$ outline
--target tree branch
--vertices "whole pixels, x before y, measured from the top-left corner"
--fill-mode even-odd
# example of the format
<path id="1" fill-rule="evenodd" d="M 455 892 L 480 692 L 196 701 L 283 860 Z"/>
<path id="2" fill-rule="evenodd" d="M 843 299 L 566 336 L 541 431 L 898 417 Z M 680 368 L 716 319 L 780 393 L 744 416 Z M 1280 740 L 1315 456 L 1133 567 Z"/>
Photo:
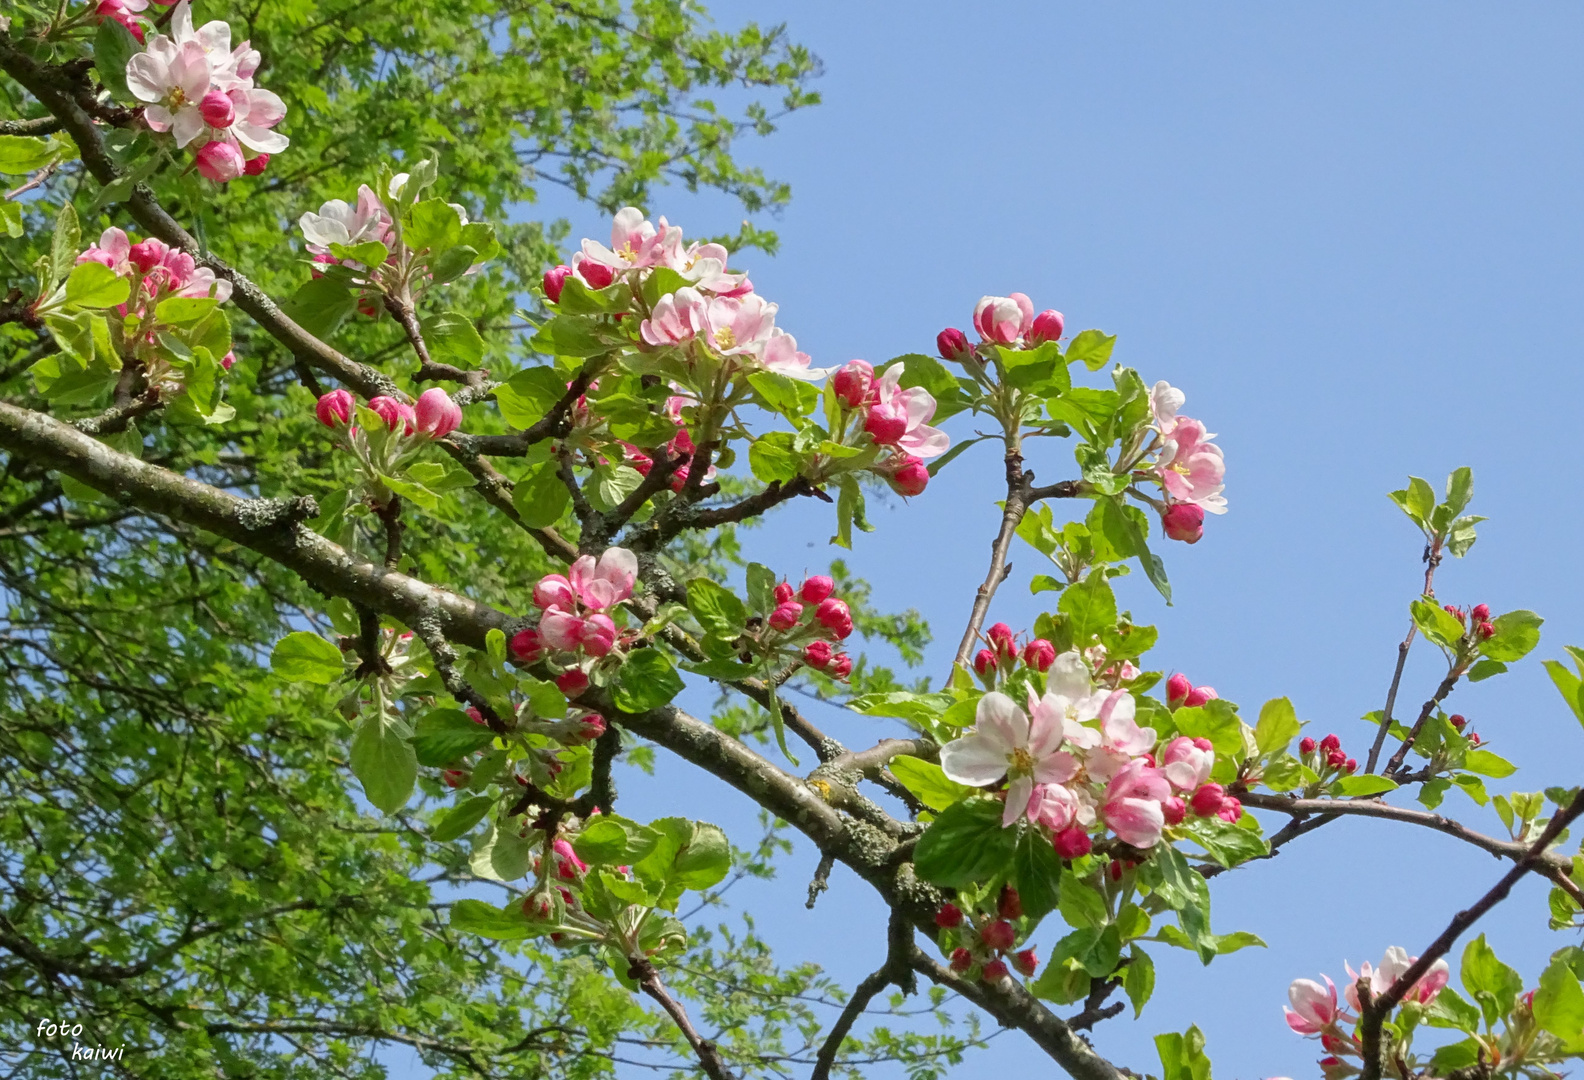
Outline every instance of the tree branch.
<path id="1" fill-rule="evenodd" d="M 910 954 L 913 948 L 913 928 L 894 910 L 889 920 L 887 955 L 885 962 L 857 986 L 818 1052 L 809 1080 L 827 1080 L 839 1049 L 856 1020 L 875 997 L 889 985 L 895 984 L 906 993 L 911 993 L 917 988 L 910 962 Z"/>
<path id="2" fill-rule="evenodd" d="M 667 992 L 653 964 L 644 957 L 632 959 L 629 976 L 637 981 L 643 992 L 658 1002 L 671 1018 L 695 1052 L 704 1071 L 713 1080 L 736 1080 L 735 1074 L 727 1068 L 715 1044 L 699 1035 L 682 1005 Z"/>
<path id="3" fill-rule="evenodd" d="M 1393 711 L 1407 656 L 1417 632 L 1417 624 L 1411 620 L 1408 631 L 1398 648 L 1398 654 L 1394 672 L 1383 711 L 1381 724 L 1367 758 L 1365 774 L 1373 773 L 1393 719 Z M 1426 568 L 1422 595 L 1434 597 L 1433 578 L 1442 558 L 1439 546 L 1427 544 L 1423 556 Z"/>
<path id="4" fill-rule="evenodd" d="M 1007 491 L 1000 528 L 992 544 L 991 561 L 984 582 L 978 587 L 968 622 L 954 659 L 955 664 L 966 669 L 993 596 L 1010 569 L 1006 562 L 1007 552 L 1018 525 L 1027 509 L 1030 487 L 1022 466 L 1022 456 L 1009 434 L 1005 465 Z"/>

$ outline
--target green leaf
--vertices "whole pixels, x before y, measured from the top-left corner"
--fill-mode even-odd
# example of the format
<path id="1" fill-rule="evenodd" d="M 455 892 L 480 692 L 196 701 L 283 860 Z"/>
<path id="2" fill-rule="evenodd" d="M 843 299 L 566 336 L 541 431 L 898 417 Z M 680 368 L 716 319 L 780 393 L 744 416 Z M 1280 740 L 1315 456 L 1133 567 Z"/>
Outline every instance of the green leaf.
<path id="1" fill-rule="evenodd" d="M 449 916 L 449 925 L 454 930 L 501 941 L 520 940 L 553 930 L 553 926 L 546 925 L 541 929 L 540 925 L 530 921 L 515 904 L 503 910 L 481 901 L 470 899 L 459 899 L 452 904 Z"/>
<path id="2" fill-rule="evenodd" d="M 17 238 L 23 236 L 23 207 L 20 203 L 8 201 L 0 201 L 0 235 L 4 235 L 10 238 Z"/>
<path id="3" fill-rule="evenodd" d="M 461 240 L 462 223 L 456 209 L 441 199 L 431 198 L 416 203 L 409 212 L 403 224 L 402 241 L 414 251 L 449 248 L 458 244 Z"/>
<path id="4" fill-rule="evenodd" d="M 1074 928 L 1101 928 L 1108 920 L 1108 913 L 1105 899 L 1094 887 L 1071 871 L 1066 871 L 1063 876 L 1060 889 L 1059 906 L 1063 919 Z"/>
<path id="5" fill-rule="evenodd" d="M 617 707 L 628 713 L 643 713 L 669 703 L 684 689 L 684 682 L 667 655 L 656 648 L 647 648 L 631 653 L 618 671 L 611 693 Z"/>
<path id="6" fill-rule="evenodd" d="M 570 494 L 558 474 L 556 462 L 549 461 L 533 469 L 514 485 L 512 498 L 513 506 L 525 524 L 533 528 L 548 528 L 554 526 L 566 512 L 570 504 Z"/>
<path id="7" fill-rule="evenodd" d="M 75 209 L 70 202 L 64 202 L 57 215 L 55 228 L 52 236 L 49 260 L 47 264 L 49 280 L 41 290 L 41 294 L 48 295 L 58 283 L 65 280 L 75 264 L 76 257 L 81 248 L 80 226 Z"/>
<path id="8" fill-rule="evenodd" d="M 1584 725 L 1584 682 L 1560 662 L 1553 660 L 1545 660 L 1544 666 L 1562 697 L 1580 723 Z"/>
<path id="9" fill-rule="evenodd" d="M 219 306 L 218 300 L 212 297 L 186 297 L 174 296 L 161 301 L 155 309 L 156 321 L 177 326 L 186 326 L 198 323 L 216 311 Z"/>
<path id="10" fill-rule="evenodd" d="M 1425 479 L 1410 476 L 1410 484 L 1407 490 L 1407 504 L 1406 509 L 1410 516 L 1422 525 L 1428 526 L 1435 503 L 1435 497 L 1433 489 Z"/>
<path id="11" fill-rule="evenodd" d="M 1467 677 L 1470 682 L 1479 682 L 1499 674 L 1505 673 L 1508 669 L 1504 663 L 1488 659 L 1483 659 L 1476 662 L 1469 670 Z"/>
<path id="12" fill-rule="evenodd" d="M 1134 1009 L 1136 1020 L 1141 1014 L 1143 1008 L 1152 995 L 1155 984 L 1155 970 L 1152 958 L 1146 951 L 1137 945 L 1132 945 L 1129 950 L 1130 961 L 1123 973 L 1123 989 Z"/>
<path id="13" fill-rule="evenodd" d="M 496 401 L 503 417 L 512 428 L 527 429 L 545 416 L 567 391 L 568 380 L 562 372 L 551 366 L 536 366 L 517 373 L 495 390 Z"/>
<path id="14" fill-rule="evenodd" d="M 573 847 L 580 858 L 592 865 L 626 865 L 639 862 L 655 848 L 660 838 L 657 831 L 615 814 L 602 814 L 590 819 L 573 842 Z"/>
<path id="15" fill-rule="evenodd" d="M 766 484 L 776 482 L 787 483 L 796 478 L 802 470 L 803 458 L 793 448 L 795 436 L 789 432 L 770 432 L 755 439 L 749 449 L 749 466 L 755 478 Z"/>
<path id="16" fill-rule="evenodd" d="M 1540 637 L 1540 628 L 1544 620 L 1533 611 L 1519 610 L 1499 615 L 1493 622 L 1495 634 L 1479 643 L 1479 651 L 1484 657 L 1501 662 L 1512 662 L 1522 659 L 1538 644 Z"/>
<path id="17" fill-rule="evenodd" d="M 304 681 L 324 685 L 332 683 L 341 677 L 345 669 L 344 655 L 337 646 L 310 632 L 301 631 L 289 634 L 276 644 L 271 655 L 271 668 L 278 675 L 292 681 Z"/>
<path id="18" fill-rule="evenodd" d="M 1375 795 L 1395 790 L 1399 784 L 1383 776 L 1375 775 L 1354 775 L 1341 778 L 1334 786 L 1334 790 L 1341 795 L 1350 797 Z"/>
<path id="19" fill-rule="evenodd" d="M 973 798 L 956 803 L 939 814 L 918 840 L 914 860 L 917 874 L 938 885 L 958 888 L 986 880 L 1010 866 L 1016 842 L 1015 832 L 1001 826 L 1002 804 L 993 799 Z"/>
<path id="20" fill-rule="evenodd" d="M 1255 732 L 1256 745 L 1262 756 L 1286 750 L 1292 739 L 1299 734 L 1301 727 L 1292 704 L 1287 697 L 1269 700 L 1261 709 Z"/>
<path id="21" fill-rule="evenodd" d="M 345 285 L 329 276 L 323 276 L 306 281 L 282 306 L 284 313 L 309 333 L 322 339 L 330 335 L 357 310 L 357 298 Z"/>
<path id="22" fill-rule="evenodd" d="M 1533 1017 L 1539 1026 L 1562 1040 L 1567 1052 L 1576 1053 L 1584 1049 L 1584 992 L 1576 975 L 1565 962 L 1553 961 L 1542 974 L 1533 1001 Z"/>
<path id="23" fill-rule="evenodd" d="M 498 801 L 494 797 L 481 795 L 472 797 L 446 811 L 432 827 L 429 838 L 436 842 L 445 842 L 459 838 L 472 830 Z"/>
<path id="24" fill-rule="evenodd" d="M 1259 833 L 1213 817 L 1191 819 L 1186 826 L 1193 840 L 1205 849 L 1220 865 L 1230 868 L 1252 859 L 1269 854 L 1269 846 Z"/>
<path id="25" fill-rule="evenodd" d="M 424 320 L 421 325 L 424 340 L 433 358 L 467 368 L 475 368 L 482 362 L 484 342 L 473 322 L 457 312 L 446 311 Z"/>
<path id="26" fill-rule="evenodd" d="M 488 746 L 493 742 L 495 736 L 488 726 L 475 721 L 463 711 L 451 708 L 435 708 L 424 713 L 416 722 L 411 742 L 419 764 L 429 767 L 445 767 L 473 752 Z"/>
<path id="27" fill-rule="evenodd" d="M 22 175 L 40 169 L 57 156 L 57 151 L 47 139 L 28 136 L 0 135 L 0 174 Z"/>
<path id="28" fill-rule="evenodd" d="M 1464 757 L 1463 766 L 1467 771 L 1493 778 L 1502 778 L 1510 775 L 1516 771 L 1516 765 L 1490 751 L 1476 749 L 1467 751 Z"/>
<path id="29" fill-rule="evenodd" d="M 1451 1028 L 1474 1032 L 1479 1025 L 1481 1014 L 1479 1009 L 1465 1000 L 1454 988 L 1447 986 L 1442 989 L 1427 1009 L 1425 1015 L 1426 1022 L 1433 1027 Z"/>
<path id="30" fill-rule="evenodd" d="M 1421 598 L 1413 601 L 1410 606 L 1412 619 L 1421 632 L 1431 641 L 1449 649 L 1456 648 L 1465 633 L 1465 625 L 1430 598 Z"/>
<path id="31" fill-rule="evenodd" d="M 730 846 L 724 834 L 716 825 L 674 817 L 655 820 L 648 827 L 656 833 L 655 847 L 631 868 L 638 879 L 652 885 L 662 893 L 662 900 L 686 889 L 705 890 L 720 882 L 729 871 L 731 861 Z"/>
<path id="32" fill-rule="evenodd" d="M 777 575 L 767 567 L 757 562 L 750 562 L 746 568 L 745 573 L 750 606 L 756 613 L 769 614 L 776 605 L 774 598 L 774 591 L 777 581 Z"/>
<path id="33" fill-rule="evenodd" d="M 433 257 L 430 263 L 430 273 L 433 283 L 437 285 L 449 283 L 467 272 L 469 268 L 479 261 L 479 253 L 473 248 L 466 245 L 459 245 L 448 249 Z"/>
<path id="34" fill-rule="evenodd" d="M 424 510 L 432 512 L 439 507 L 440 499 L 437 493 L 433 492 L 415 479 L 395 477 L 380 473 L 379 478 L 391 491 Z"/>
<path id="35" fill-rule="evenodd" d="M 1523 986 L 1523 979 L 1514 969 L 1500 961 L 1482 934 L 1468 944 L 1463 953 L 1460 976 L 1465 989 L 1480 1007 L 1488 1024 L 1492 1024 L 1511 1011 Z"/>
<path id="36" fill-rule="evenodd" d="M 927 466 L 927 471 L 930 477 L 935 477 L 942 469 L 975 444 L 986 440 L 991 436 L 981 436 L 973 438 L 957 441 L 942 455 L 929 462 Z"/>
<path id="37" fill-rule="evenodd" d="M 1106 335 L 1101 331 L 1090 329 L 1082 331 L 1073 338 L 1066 352 L 1067 363 L 1083 362 L 1090 371 L 1097 371 L 1110 360 L 1118 336 Z"/>
<path id="38" fill-rule="evenodd" d="M 107 308 L 125 302 L 130 294 L 130 282 L 99 262 L 85 262 L 74 266 L 67 279 L 65 297 L 68 302 L 84 308 Z"/>
<path id="39" fill-rule="evenodd" d="M 331 253 L 339 259 L 357 263 L 369 267 L 376 267 L 385 263 L 389 256 L 389 250 L 382 242 L 370 241 L 350 246 L 332 242 L 330 246 Z"/>
<path id="40" fill-rule="evenodd" d="M 349 758 L 351 769 L 362 785 L 365 796 L 372 805 L 386 813 L 393 813 L 405 806 L 411 795 L 416 782 L 418 766 L 414 749 L 397 731 L 394 725 L 377 715 L 368 715 L 354 729 Z"/>
<path id="41" fill-rule="evenodd" d="M 689 609 L 706 633 L 725 638 L 732 638 L 742 633 L 746 626 L 747 612 L 741 600 L 728 589 L 707 578 L 696 578 L 688 583 L 687 592 Z"/>
<path id="42" fill-rule="evenodd" d="M 1161 1034 L 1154 1039 L 1162 1067 L 1161 1080 L 1211 1080 L 1211 1064 L 1204 1052 L 1204 1036 L 1196 1025 L 1183 1034 Z"/>
<path id="43" fill-rule="evenodd" d="M 644 477 L 634 468 L 625 464 L 603 462 L 595 467 L 584 487 L 584 492 L 595 509 L 605 512 L 613 510 L 640 487 Z"/>
<path id="44" fill-rule="evenodd" d="M 1067 616 L 1069 630 L 1075 643 L 1082 647 L 1088 644 L 1092 638 L 1115 627 L 1117 619 L 1117 608 L 1114 593 L 1103 575 L 1092 572 L 1088 577 L 1064 590 L 1058 603 L 1058 611 Z"/>
<path id="45" fill-rule="evenodd" d="M 868 694 L 852 699 L 846 704 L 849 709 L 862 715 L 893 717 L 905 720 L 912 726 L 927 730 L 953 702 L 952 696 L 942 693 L 923 694 L 905 691 L 893 691 L 884 693 Z"/>
<path id="46" fill-rule="evenodd" d="M 126 83 L 126 71 L 129 61 L 144 48 L 124 25 L 111 18 L 104 18 L 95 32 L 93 55 L 100 82 L 117 101 L 130 102 L 135 100 Z"/>
<path id="47" fill-rule="evenodd" d="M 1465 509 L 1472 496 L 1472 470 L 1466 466 L 1457 468 L 1449 475 L 1446 487 L 1447 496 L 1445 502 L 1450 512 L 1450 516 L 1455 517 Z"/>
<path id="48" fill-rule="evenodd" d="M 1055 851 L 1048 835 L 1038 828 L 1022 828 L 1017 838 L 1012 864 L 1011 883 L 1018 891 L 1025 918 L 1037 921 L 1056 908 L 1061 891 L 1063 868 L 1062 861 Z"/>
<path id="49" fill-rule="evenodd" d="M 939 765 L 912 756 L 898 756 L 889 763 L 889 769 L 901 784 L 931 810 L 942 811 L 958 801 L 976 793 L 975 789 L 947 778 Z"/>

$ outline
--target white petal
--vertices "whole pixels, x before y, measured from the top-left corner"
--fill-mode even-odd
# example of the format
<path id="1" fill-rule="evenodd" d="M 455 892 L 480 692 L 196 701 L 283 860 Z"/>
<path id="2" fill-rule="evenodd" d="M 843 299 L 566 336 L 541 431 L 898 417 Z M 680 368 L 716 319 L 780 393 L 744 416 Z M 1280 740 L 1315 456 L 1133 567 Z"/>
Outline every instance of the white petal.
<path id="1" fill-rule="evenodd" d="M 194 106 L 189 104 L 178 110 L 174 117 L 172 132 L 179 148 L 184 148 L 198 137 L 205 127 L 203 119 L 198 109 Z"/>
<path id="2" fill-rule="evenodd" d="M 1048 692 L 1075 702 L 1091 695 L 1091 679 L 1088 667 L 1076 650 L 1070 650 L 1057 656 L 1047 675 Z"/>
<path id="3" fill-rule="evenodd" d="M 1011 698 L 1001 693 L 992 691 L 981 698 L 976 710 L 976 729 L 981 736 L 991 738 L 1007 753 L 1016 748 L 1028 746 L 1029 724 L 1028 717 Z"/>
<path id="4" fill-rule="evenodd" d="M 235 123 L 231 129 L 237 140 L 249 148 L 262 153 L 277 153 L 289 147 L 289 138 L 275 131 L 248 123 Z"/>
<path id="5" fill-rule="evenodd" d="M 1006 774 L 1008 763 L 1006 750 L 980 734 L 971 734 L 947 744 L 941 751 L 941 767 L 947 777 L 959 783 L 978 786 L 994 783 Z"/>
<path id="6" fill-rule="evenodd" d="M 1025 776 L 1014 779 L 1009 786 L 1002 818 L 1002 827 L 1009 827 L 1026 814 L 1033 791 L 1033 780 Z"/>
<path id="7" fill-rule="evenodd" d="M 129 90 L 140 100 L 147 102 L 156 102 L 162 100 L 171 84 L 167 66 L 149 52 L 143 52 L 132 57 L 127 66 L 126 79 Z"/>

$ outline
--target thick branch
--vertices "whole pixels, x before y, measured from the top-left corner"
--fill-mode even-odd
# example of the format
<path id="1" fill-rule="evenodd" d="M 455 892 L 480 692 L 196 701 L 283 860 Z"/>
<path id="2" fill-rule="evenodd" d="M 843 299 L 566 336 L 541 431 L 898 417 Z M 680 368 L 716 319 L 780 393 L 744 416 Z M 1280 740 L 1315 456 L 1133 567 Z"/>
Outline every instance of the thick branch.
<path id="1" fill-rule="evenodd" d="M 1360 1024 L 1363 1064 L 1360 1080 L 1379 1080 L 1381 1073 L 1381 1031 L 1384 1020 L 1436 961 L 1444 957 L 1460 936 L 1488 911 L 1507 897 L 1511 889 L 1524 874 L 1537 867 L 1546 854 L 1547 849 L 1570 823 L 1584 813 L 1584 790 L 1579 790 L 1567 807 L 1558 810 L 1534 844 L 1493 888 L 1467 909 L 1457 913 L 1446 928 L 1430 946 L 1393 984 L 1386 992 L 1377 997 L 1364 1008 Z"/>

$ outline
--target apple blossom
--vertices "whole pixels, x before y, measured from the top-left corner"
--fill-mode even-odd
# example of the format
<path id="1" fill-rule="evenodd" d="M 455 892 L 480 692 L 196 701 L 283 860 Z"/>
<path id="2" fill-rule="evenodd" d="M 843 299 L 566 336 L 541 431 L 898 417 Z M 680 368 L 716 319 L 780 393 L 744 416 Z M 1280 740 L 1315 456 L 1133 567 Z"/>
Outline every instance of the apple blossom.
<path id="1" fill-rule="evenodd" d="M 1023 651 L 1023 660 L 1027 666 L 1041 673 L 1047 672 L 1055 661 L 1056 655 L 1055 649 L 1052 643 L 1042 638 L 1036 638 L 1029 642 Z"/>
<path id="2" fill-rule="evenodd" d="M 953 928 L 961 925 L 964 920 L 963 912 L 950 902 L 944 902 L 938 911 L 934 919 L 936 926 L 945 929 Z"/>
<path id="3" fill-rule="evenodd" d="M 1028 339 L 1031 344 L 1040 344 L 1061 339 L 1064 328 L 1064 316 L 1058 311 L 1047 309 L 1035 317 L 1028 333 Z"/>
<path id="4" fill-rule="evenodd" d="M 1012 965 L 1017 972 L 1027 978 L 1033 976 L 1038 966 L 1038 959 L 1035 949 L 1030 948 L 1018 952 L 1013 956 Z"/>
<path id="5" fill-rule="evenodd" d="M 417 432 L 433 439 L 445 438 L 461 424 L 462 411 L 443 388 L 433 387 L 423 392 L 418 398 L 414 408 Z"/>
<path id="6" fill-rule="evenodd" d="M 954 973 L 961 974 L 965 973 L 973 967 L 974 959 L 971 952 L 966 947 L 958 947 L 953 950 L 950 960 L 950 968 Z"/>
<path id="7" fill-rule="evenodd" d="M 1001 981 L 1009 976 L 1009 967 L 1003 960 L 996 959 L 988 962 L 983 967 L 981 977 L 983 981 L 991 983 Z"/>
<path id="8" fill-rule="evenodd" d="M 973 665 L 975 673 L 984 678 L 998 670 L 998 662 L 995 653 L 988 649 L 980 649 L 974 656 Z"/>
<path id="9" fill-rule="evenodd" d="M 552 303 L 558 303 L 563 290 L 566 278 L 572 274 L 572 268 L 562 263 L 546 271 L 543 277 L 543 289 L 547 299 Z"/>
<path id="10" fill-rule="evenodd" d="M 1011 656 L 1016 654 L 1017 650 L 1016 642 L 1014 633 L 1006 623 L 996 623 L 990 627 L 986 636 L 993 650 L 1000 656 Z"/>
<path id="11" fill-rule="evenodd" d="M 853 666 L 853 661 L 850 655 L 841 652 L 835 659 L 829 671 L 830 676 L 839 681 L 845 681 L 851 673 Z"/>
<path id="12" fill-rule="evenodd" d="M 768 621 L 771 628 L 780 631 L 790 630 L 797 626 L 803 610 L 803 605 L 795 601 L 788 601 L 777 606 L 770 615 Z"/>
<path id="13" fill-rule="evenodd" d="M 1008 297 L 985 296 L 981 298 L 974 311 L 973 324 L 984 340 L 1005 345 L 1013 344 L 1026 334 L 1032 327 L 1034 316 L 1033 305 L 1027 296 L 1021 293 L 1013 293 Z"/>
<path id="14" fill-rule="evenodd" d="M 1194 791 L 1189 802 L 1195 814 L 1205 817 L 1215 816 L 1226 797 L 1224 786 L 1216 783 L 1205 783 Z"/>
<path id="15" fill-rule="evenodd" d="M 1399 945 L 1387 948 L 1379 967 L 1374 967 L 1368 962 L 1363 962 L 1357 972 L 1345 964 L 1350 979 L 1345 992 L 1350 1007 L 1357 1011 L 1361 1009 L 1356 984 L 1361 980 L 1367 980 L 1373 997 L 1378 997 L 1388 991 L 1396 982 L 1419 958 L 1410 956 Z M 1404 999 L 1430 1005 L 1451 978 L 1449 966 L 1444 959 L 1438 959 L 1430 968 L 1409 990 Z"/>
<path id="16" fill-rule="evenodd" d="M 245 162 L 243 170 L 244 175 L 249 176 L 261 175 L 266 169 L 271 159 L 271 155 L 267 153 L 257 153 Z"/>
<path id="17" fill-rule="evenodd" d="M 316 415 L 320 423 L 327 427 L 335 428 L 349 424 L 355 407 L 355 399 L 346 389 L 336 389 L 321 396 L 316 403 Z"/>
<path id="18" fill-rule="evenodd" d="M 198 172 L 206 178 L 219 183 L 226 183 L 241 176 L 245 163 L 240 150 L 231 143 L 216 140 L 205 144 L 196 154 L 196 164 Z"/>
<path id="19" fill-rule="evenodd" d="M 872 366 L 865 361 L 855 359 L 840 367 L 832 377 L 832 383 L 835 394 L 847 407 L 855 409 L 861 407 L 871 399 L 874 381 Z"/>
<path id="20" fill-rule="evenodd" d="M 1481 603 L 1472 608 L 1470 614 L 1473 620 L 1477 623 L 1482 623 L 1489 620 L 1490 616 L 1490 609 L 1487 604 Z"/>
<path id="21" fill-rule="evenodd" d="M 583 555 L 572 564 L 569 571 L 569 582 L 583 605 L 591 610 L 602 611 L 630 598 L 638 570 L 637 556 L 632 552 L 622 547 L 613 547 L 606 550 L 597 561 L 591 555 Z"/>
<path id="22" fill-rule="evenodd" d="M 799 596 L 803 602 L 818 605 L 833 594 L 835 586 L 834 578 L 823 575 L 815 575 L 809 577 L 803 582 L 799 591 Z"/>
<path id="23" fill-rule="evenodd" d="M 641 211 L 633 207 L 625 207 L 614 216 L 609 248 L 590 239 L 583 239 L 581 252 L 574 256 L 574 269 L 590 264 L 608 271 L 607 284 L 619 273 L 667 264 L 668 260 L 666 248 L 680 246 L 681 228 L 669 226 L 662 217 L 658 228 L 647 220 Z"/>
<path id="24" fill-rule="evenodd" d="M 640 326 L 640 337 L 646 344 L 657 348 L 682 344 L 698 336 L 705 329 L 708 307 L 708 303 L 702 294 L 690 287 L 683 287 L 661 298 L 655 303 L 650 316 Z"/>
<path id="25" fill-rule="evenodd" d="M 410 435 L 414 433 L 416 426 L 416 415 L 412 406 L 384 395 L 380 395 L 369 400 L 367 407 L 381 418 L 387 429 L 394 432 L 400 427 L 403 434 Z"/>
<path id="26" fill-rule="evenodd" d="M 577 602 L 576 595 L 569 580 L 564 575 L 552 573 L 543 576 L 533 589 L 533 602 L 541 608 L 558 607 L 568 610 L 574 609 Z"/>
<path id="27" fill-rule="evenodd" d="M 545 644 L 558 651 L 573 651 L 578 647 L 583 633 L 584 621 L 569 610 L 553 606 L 546 609 L 541 617 L 539 628 L 540 634 Z"/>
<path id="28" fill-rule="evenodd" d="M 1211 513 L 1225 513 L 1226 501 L 1221 494 L 1225 469 L 1221 449 L 1209 441 L 1213 438 L 1199 421 L 1179 416 L 1162 447 L 1154 468 L 1167 494 L 1178 502 L 1194 504 Z"/>
<path id="29" fill-rule="evenodd" d="M 1179 502 L 1169 504 L 1162 514 L 1162 530 L 1168 538 L 1190 544 L 1196 543 L 1203 537 L 1204 508 L 1191 503 Z"/>
<path id="30" fill-rule="evenodd" d="M 921 458 L 908 454 L 891 455 L 886 465 L 875 469 L 895 492 L 905 497 L 912 497 L 923 493 L 931 479 L 928 467 Z"/>
<path id="31" fill-rule="evenodd" d="M 803 652 L 805 663 L 817 669 L 823 669 L 830 664 L 834 655 L 834 649 L 830 642 L 820 640 L 816 640 L 805 646 Z"/>
<path id="32" fill-rule="evenodd" d="M 946 360 L 961 361 L 973 355 L 973 350 L 963 331 L 955 328 L 948 328 L 943 330 L 937 335 L 936 342 L 939 355 Z"/>
<path id="33" fill-rule="evenodd" d="M 229 127 L 237 117 L 235 107 L 230 97 L 219 89 L 210 89 L 199 102 L 198 108 L 201 116 L 207 125 L 213 128 L 222 128 Z"/>
<path id="34" fill-rule="evenodd" d="M 1086 828 L 1081 825 L 1074 824 L 1056 833 L 1053 838 L 1053 846 L 1058 856 L 1064 859 L 1076 859 L 1088 854 L 1092 848 L 1092 841 Z"/>
<path id="35" fill-rule="evenodd" d="M 1072 755 L 1060 749 L 1063 739 L 1061 715 L 1052 709 L 1036 709 L 1031 723 L 1030 715 L 1004 694 L 993 691 L 981 697 L 976 708 L 976 723 L 970 733 L 945 745 L 941 751 L 941 766 L 947 777 L 959 783 L 982 787 L 1008 776 L 1010 780 L 1002 823 L 1008 827 L 1031 809 L 1034 784 L 1063 784 L 1077 775 L 1079 766 Z"/>
<path id="36" fill-rule="evenodd" d="M 1240 820 L 1243 812 L 1241 801 L 1235 797 L 1228 795 L 1223 801 L 1215 816 L 1224 821 L 1233 824 Z"/>
<path id="37" fill-rule="evenodd" d="M 184 148 L 204 130 L 205 124 L 199 105 L 210 89 L 212 72 L 209 60 L 202 46 L 193 40 L 180 45 L 163 35 L 156 35 L 145 50 L 129 59 L 126 74 L 127 86 L 135 98 L 146 103 L 143 115 L 145 123 L 156 132 L 172 134 L 179 148 Z"/>
<path id="38" fill-rule="evenodd" d="M 1171 797 L 1171 786 L 1164 776 L 1141 760 L 1133 760 L 1119 770 L 1107 785 L 1101 812 L 1108 827 L 1123 841 L 1137 848 L 1150 848 L 1159 841 L 1165 824 L 1162 803 Z"/>
<path id="39" fill-rule="evenodd" d="M 1203 705 L 1208 701 L 1218 699 L 1218 694 L 1212 686 L 1198 686 L 1191 691 L 1185 700 L 1184 704 L 1190 707 L 1195 707 Z"/>
<path id="40" fill-rule="evenodd" d="M 1029 819 L 1045 826 L 1058 833 L 1072 825 L 1085 813 L 1086 807 L 1072 789 L 1061 784 L 1036 784 L 1030 797 L 1027 812 Z"/>
<path id="41" fill-rule="evenodd" d="M 839 640 L 845 639 L 853 630 L 853 623 L 848 605 L 840 599 L 829 597 L 818 604 L 815 613 L 816 620 Z"/>
<path id="42" fill-rule="evenodd" d="M 1290 984 L 1288 992 L 1291 1007 L 1283 1007 L 1288 1025 L 1296 1032 L 1305 1035 L 1315 1035 L 1336 1024 L 1340 1016 L 1336 987 L 1328 976 L 1324 976 L 1325 987 L 1309 979 L 1296 979 Z"/>
<path id="43" fill-rule="evenodd" d="M 1021 899 L 1016 889 L 1009 885 L 1003 885 L 998 895 L 997 902 L 997 912 L 1003 919 L 1014 920 L 1022 917 L 1023 913 Z"/>
<path id="44" fill-rule="evenodd" d="M 870 407 L 866 420 L 866 428 L 881 445 L 895 445 L 915 456 L 926 459 L 942 455 L 950 447 L 950 438 L 946 433 L 927 425 L 935 413 L 936 402 L 924 387 L 901 388 L 903 365 L 894 363 L 874 385 L 875 403 Z"/>
<path id="45" fill-rule="evenodd" d="M 590 682 L 586 673 L 578 668 L 571 668 L 556 678 L 556 686 L 564 695 L 575 696 L 587 688 Z"/>
<path id="46" fill-rule="evenodd" d="M 1208 782 L 1214 762 L 1214 753 L 1206 740 L 1203 746 L 1199 740 L 1180 735 L 1167 744 L 1161 756 L 1161 771 L 1177 791 L 1192 792 Z"/>
<path id="47" fill-rule="evenodd" d="M 381 200 L 368 185 L 360 185 L 355 206 L 338 199 L 325 202 L 317 213 L 304 212 L 298 222 L 311 253 L 328 255 L 331 244 L 351 246 L 370 241 L 386 242 L 389 238 L 394 221 Z"/>
<path id="48" fill-rule="evenodd" d="M 1191 681 L 1183 674 L 1179 672 L 1172 675 L 1167 682 L 1167 702 L 1170 707 L 1175 708 L 1184 703 L 1192 688 Z"/>

